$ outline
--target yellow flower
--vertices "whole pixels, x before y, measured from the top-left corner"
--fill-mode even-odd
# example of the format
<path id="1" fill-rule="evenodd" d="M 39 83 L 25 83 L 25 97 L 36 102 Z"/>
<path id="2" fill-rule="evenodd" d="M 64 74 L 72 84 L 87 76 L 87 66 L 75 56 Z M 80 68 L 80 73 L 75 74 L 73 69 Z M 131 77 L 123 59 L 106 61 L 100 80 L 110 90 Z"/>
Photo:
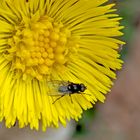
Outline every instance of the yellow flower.
<path id="1" fill-rule="evenodd" d="M 114 4 L 106 5 L 102 5 L 109 0 L 1 0 L 0 3 L 0 121 L 5 120 L 6 127 L 10 128 L 16 121 L 20 128 L 30 125 L 31 130 L 32 128 L 39 129 L 39 121 L 43 130 L 52 126 L 58 127 L 60 121 L 65 126 L 67 120 L 73 119 L 78 120 L 81 116 L 83 109 L 85 110 L 92 107 L 95 102 L 98 101 L 104 102 L 104 94 L 110 91 L 112 84 L 112 79 L 116 78 L 115 71 L 121 68 L 122 60 L 119 59 L 120 55 L 118 52 L 119 47 L 123 42 L 114 38 L 123 34 L 119 30 L 123 28 L 119 23 L 120 17 L 116 14 L 112 14 L 116 10 L 111 8 L 115 5 Z M 87 87 L 86 94 L 73 94 L 71 97 L 67 95 L 52 104 L 58 97 L 49 95 L 48 86 L 48 82 L 53 80 L 67 81 L 71 81 L 75 83 L 84 83 Z"/>

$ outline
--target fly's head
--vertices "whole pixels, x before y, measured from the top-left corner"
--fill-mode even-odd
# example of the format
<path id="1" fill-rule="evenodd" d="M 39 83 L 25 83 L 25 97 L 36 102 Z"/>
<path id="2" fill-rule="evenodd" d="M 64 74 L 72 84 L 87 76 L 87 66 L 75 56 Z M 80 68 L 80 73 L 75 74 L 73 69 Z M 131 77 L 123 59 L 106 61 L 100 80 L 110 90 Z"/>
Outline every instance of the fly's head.
<path id="1" fill-rule="evenodd" d="M 80 91 L 83 92 L 88 88 L 83 84 L 81 82 L 80 87 Z"/>

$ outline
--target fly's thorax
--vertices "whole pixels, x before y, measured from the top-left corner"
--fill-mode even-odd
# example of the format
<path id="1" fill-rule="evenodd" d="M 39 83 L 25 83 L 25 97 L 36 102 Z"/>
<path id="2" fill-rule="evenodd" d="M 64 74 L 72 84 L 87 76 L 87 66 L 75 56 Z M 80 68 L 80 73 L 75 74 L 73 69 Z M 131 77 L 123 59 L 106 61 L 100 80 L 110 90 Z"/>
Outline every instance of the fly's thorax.
<path id="1" fill-rule="evenodd" d="M 68 90 L 72 93 L 76 93 L 80 92 L 80 85 L 79 84 L 71 83 L 68 85 Z"/>

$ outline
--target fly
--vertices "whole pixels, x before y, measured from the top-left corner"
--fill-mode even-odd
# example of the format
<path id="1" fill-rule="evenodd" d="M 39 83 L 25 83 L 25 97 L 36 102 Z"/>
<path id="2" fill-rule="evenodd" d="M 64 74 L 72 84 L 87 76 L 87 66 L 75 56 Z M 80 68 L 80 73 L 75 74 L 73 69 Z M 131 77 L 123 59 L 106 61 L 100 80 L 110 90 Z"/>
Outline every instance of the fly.
<path id="1" fill-rule="evenodd" d="M 65 96 L 66 95 L 72 96 L 70 95 L 75 94 L 81 94 L 88 88 L 82 83 L 75 83 L 68 81 L 67 82 L 63 81 L 51 81 L 53 82 L 48 82 L 48 86 L 50 91 L 48 92 L 52 93 L 48 95 L 55 96 L 61 96 L 57 98 L 53 103 L 53 104 L 61 98 Z"/>

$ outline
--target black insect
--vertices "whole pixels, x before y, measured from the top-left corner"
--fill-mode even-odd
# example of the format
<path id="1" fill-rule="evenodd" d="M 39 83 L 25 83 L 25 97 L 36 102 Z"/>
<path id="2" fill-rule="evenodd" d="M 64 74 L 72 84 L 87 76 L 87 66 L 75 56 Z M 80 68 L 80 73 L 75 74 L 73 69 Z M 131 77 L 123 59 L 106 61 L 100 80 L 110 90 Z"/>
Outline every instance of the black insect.
<path id="1" fill-rule="evenodd" d="M 70 95 L 75 94 L 81 94 L 88 88 L 82 83 L 75 83 L 68 81 L 67 82 L 61 81 L 53 81 L 49 83 L 48 82 L 48 86 L 50 90 L 49 92 L 51 93 L 48 95 L 55 96 L 61 96 L 57 98 L 53 103 L 53 104 L 61 98 L 66 95 L 72 96 Z"/>

